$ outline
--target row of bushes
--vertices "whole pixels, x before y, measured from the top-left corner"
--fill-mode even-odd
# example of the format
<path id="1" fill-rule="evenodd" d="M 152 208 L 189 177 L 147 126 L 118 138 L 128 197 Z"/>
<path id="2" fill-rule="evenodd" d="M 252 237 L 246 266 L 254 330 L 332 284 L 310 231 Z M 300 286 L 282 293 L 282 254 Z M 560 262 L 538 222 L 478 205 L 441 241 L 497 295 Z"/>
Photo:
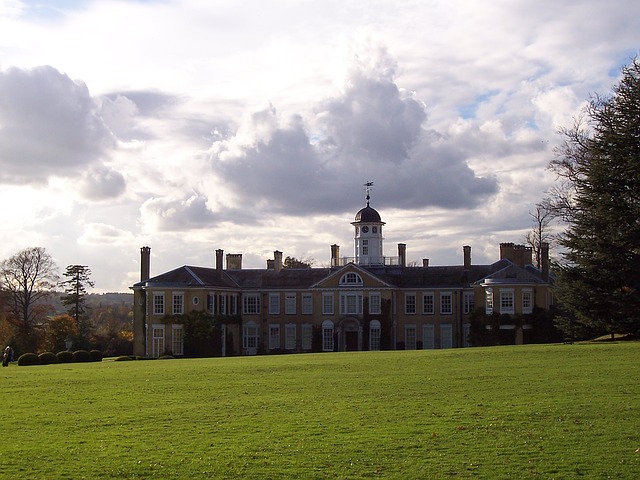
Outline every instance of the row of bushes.
<path id="1" fill-rule="evenodd" d="M 45 352 L 40 354 L 28 353 L 21 355 L 18 360 L 18 365 L 21 366 L 42 365 L 62 363 L 96 362 L 102 361 L 102 353 L 98 350 L 93 350 L 89 351 L 85 350 L 78 350 L 73 352 L 67 351 L 62 351 L 56 354 L 49 352 Z"/>

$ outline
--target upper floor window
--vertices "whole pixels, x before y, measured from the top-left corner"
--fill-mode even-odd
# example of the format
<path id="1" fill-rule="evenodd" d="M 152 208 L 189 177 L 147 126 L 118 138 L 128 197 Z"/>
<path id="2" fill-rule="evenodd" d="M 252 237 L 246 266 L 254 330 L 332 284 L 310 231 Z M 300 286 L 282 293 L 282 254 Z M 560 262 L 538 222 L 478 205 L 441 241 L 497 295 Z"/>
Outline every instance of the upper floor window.
<path id="1" fill-rule="evenodd" d="M 379 292 L 370 292 L 369 295 L 369 313 L 374 315 L 381 314 L 381 297 Z"/>
<path id="2" fill-rule="evenodd" d="M 172 314 L 176 315 L 180 315 L 184 313 L 184 295 L 181 291 L 180 293 L 172 293 Z"/>
<path id="3" fill-rule="evenodd" d="M 463 297 L 463 312 L 464 314 L 468 314 L 472 312 L 475 308 L 474 292 L 464 292 Z"/>
<path id="4" fill-rule="evenodd" d="M 323 309 L 322 311 L 323 315 L 333 315 L 334 313 L 334 298 L 332 293 L 324 293 L 323 296 Z"/>
<path id="5" fill-rule="evenodd" d="M 415 314 L 416 312 L 416 295 L 413 293 L 406 293 L 405 296 L 405 314 Z"/>
<path id="6" fill-rule="evenodd" d="M 531 289 L 523 289 L 522 294 L 522 313 L 527 314 L 532 313 L 533 309 L 533 293 Z"/>
<path id="7" fill-rule="evenodd" d="M 156 315 L 164 315 L 164 294 L 162 293 L 153 293 L 153 314 Z"/>
<path id="8" fill-rule="evenodd" d="M 260 314 L 260 298 L 259 294 L 246 294 L 243 298 L 243 314 Z"/>
<path id="9" fill-rule="evenodd" d="M 423 308 L 422 313 L 425 314 L 433 314 L 435 313 L 434 306 L 434 293 L 432 292 L 427 292 L 423 294 Z"/>
<path id="10" fill-rule="evenodd" d="M 493 289 L 491 288 L 487 288 L 485 292 L 485 313 L 490 316 L 493 312 Z"/>
<path id="11" fill-rule="evenodd" d="M 451 292 L 442 292 L 440 295 L 440 314 L 452 314 L 453 309 L 452 308 L 452 296 Z"/>
<path id="12" fill-rule="evenodd" d="M 280 312 L 280 294 L 274 293 L 276 294 L 269 294 L 269 314 L 272 315 L 278 315 Z"/>
<path id="13" fill-rule="evenodd" d="M 358 315 L 362 314 L 362 301 L 363 297 L 360 292 L 352 292 L 346 293 L 340 293 L 340 314 L 347 314 Z"/>
<path id="14" fill-rule="evenodd" d="M 297 294 L 294 293 L 290 294 L 286 294 L 285 299 L 285 314 L 290 315 L 295 314 L 296 312 L 296 295 Z"/>
<path id="15" fill-rule="evenodd" d="M 368 241 L 367 239 L 363 239 L 362 242 L 362 255 L 369 255 L 369 246 Z"/>
<path id="16" fill-rule="evenodd" d="M 353 272 L 349 272 L 342 276 L 340 280 L 340 285 L 363 285 L 363 281 L 359 274 Z"/>
<path id="17" fill-rule="evenodd" d="M 312 295 L 307 294 L 303 294 L 302 297 L 302 314 L 308 315 L 313 313 L 313 299 Z"/>
<path id="18" fill-rule="evenodd" d="M 514 293 L 513 289 L 501 289 L 500 292 L 500 314 L 515 314 L 514 303 Z"/>

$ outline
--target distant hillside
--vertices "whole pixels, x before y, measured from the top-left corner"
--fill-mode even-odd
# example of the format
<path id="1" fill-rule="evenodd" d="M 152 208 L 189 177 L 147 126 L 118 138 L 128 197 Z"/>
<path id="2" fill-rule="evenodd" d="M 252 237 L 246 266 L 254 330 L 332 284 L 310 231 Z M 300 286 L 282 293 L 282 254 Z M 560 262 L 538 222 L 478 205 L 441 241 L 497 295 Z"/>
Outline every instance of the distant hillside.
<path id="1" fill-rule="evenodd" d="M 115 293 L 93 294 L 91 293 L 87 295 L 86 302 L 87 306 L 91 308 L 117 307 L 124 306 L 132 310 L 133 306 L 133 294 L 129 293 Z M 61 298 L 65 295 L 64 292 L 58 292 L 42 301 L 42 303 L 49 305 L 53 305 L 56 313 L 58 314 L 66 312 L 66 308 L 62 305 Z"/>

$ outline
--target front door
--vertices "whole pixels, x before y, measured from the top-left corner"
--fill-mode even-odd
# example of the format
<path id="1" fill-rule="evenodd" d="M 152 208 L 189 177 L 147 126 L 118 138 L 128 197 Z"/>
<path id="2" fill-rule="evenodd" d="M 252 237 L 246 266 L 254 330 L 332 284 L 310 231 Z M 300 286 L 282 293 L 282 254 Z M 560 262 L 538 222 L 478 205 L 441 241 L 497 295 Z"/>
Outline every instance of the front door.
<path id="1" fill-rule="evenodd" d="M 356 331 L 349 331 L 345 332 L 345 350 L 348 351 L 357 351 L 358 349 L 358 332 Z"/>

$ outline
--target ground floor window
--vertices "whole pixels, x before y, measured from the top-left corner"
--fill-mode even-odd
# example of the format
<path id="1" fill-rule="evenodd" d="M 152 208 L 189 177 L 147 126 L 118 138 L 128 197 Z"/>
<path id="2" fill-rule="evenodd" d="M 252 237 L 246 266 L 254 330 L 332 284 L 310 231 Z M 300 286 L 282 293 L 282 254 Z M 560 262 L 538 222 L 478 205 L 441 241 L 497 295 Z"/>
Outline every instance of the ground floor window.
<path id="1" fill-rule="evenodd" d="M 312 325 L 308 324 L 303 324 L 301 328 L 301 336 L 302 334 L 301 343 L 301 348 L 304 350 L 312 350 L 313 334 L 313 330 Z"/>
<path id="2" fill-rule="evenodd" d="M 405 325 L 405 350 L 414 350 L 417 348 L 416 341 L 416 325 Z"/>
<path id="3" fill-rule="evenodd" d="M 270 324 L 269 327 L 269 349 L 271 350 L 280 348 L 280 326 L 277 324 Z"/>
<path id="4" fill-rule="evenodd" d="M 322 351 L 334 351 L 334 325 L 332 321 L 327 320 L 322 323 Z"/>
<path id="5" fill-rule="evenodd" d="M 375 351 L 380 350 L 381 334 L 381 323 L 377 320 L 373 320 L 370 322 L 369 341 L 369 349 Z"/>
<path id="6" fill-rule="evenodd" d="M 181 356 L 184 354 L 183 349 L 183 343 L 184 345 L 183 336 L 183 325 L 173 325 L 172 328 L 172 348 L 171 348 L 173 355 Z"/>
<path id="7" fill-rule="evenodd" d="M 245 354 L 252 355 L 256 355 L 259 339 L 259 330 L 258 325 L 252 322 L 249 322 L 243 326 L 243 347 Z"/>
<path id="8" fill-rule="evenodd" d="M 440 328 L 440 349 L 446 349 L 453 348 L 453 331 L 452 324 L 442 324 Z"/>
<path id="9" fill-rule="evenodd" d="M 295 324 L 287 324 L 285 327 L 285 350 L 294 350 L 296 345 L 296 328 Z"/>
<path id="10" fill-rule="evenodd" d="M 161 356 L 164 352 L 165 348 L 165 325 L 152 325 L 152 357 L 157 357 Z"/>
<path id="11" fill-rule="evenodd" d="M 435 328 L 434 324 L 424 324 L 422 333 L 423 341 L 423 349 L 435 349 Z"/>

